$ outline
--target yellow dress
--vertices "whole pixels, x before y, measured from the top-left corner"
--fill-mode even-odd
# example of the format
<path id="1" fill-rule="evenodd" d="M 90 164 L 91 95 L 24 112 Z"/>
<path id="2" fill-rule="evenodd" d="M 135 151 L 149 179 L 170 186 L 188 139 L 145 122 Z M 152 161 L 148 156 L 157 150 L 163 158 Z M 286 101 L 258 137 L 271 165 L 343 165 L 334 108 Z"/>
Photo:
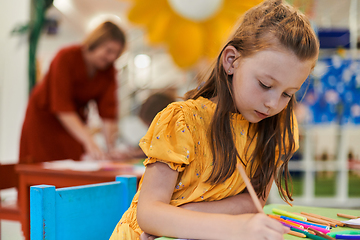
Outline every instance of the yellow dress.
<path id="1" fill-rule="evenodd" d="M 148 157 L 143 164 L 146 165 L 159 161 L 166 163 L 170 168 L 179 172 L 179 177 L 172 196 L 170 204 L 175 206 L 179 206 L 190 202 L 213 201 L 219 200 L 236 195 L 244 190 L 245 184 L 237 171 L 222 184 L 212 185 L 205 182 L 211 173 L 213 162 L 212 156 L 207 136 L 210 123 L 216 107 L 216 104 L 205 98 L 200 97 L 196 100 L 189 100 L 182 102 L 172 103 L 155 117 L 147 133 L 140 141 L 140 146 L 144 152 Z M 129 209 L 126 211 L 114 230 L 110 240 L 132 240 L 138 239 L 142 231 L 137 223 L 136 214 L 139 193 L 141 190 L 142 178 L 137 192 Z M 235 144 L 243 161 L 247 160 L 255 146 L 255 140 L 250 146 L 247 157 L 245 154 L 245 150 L 251 139 L 247 137 L 249 122 L 243 118 L 241 114 L 233 114 L 232 119 L 235 134 Z M 294 136 L 297 143 L 298 135 L 297 126 L 295 126 Z M 251 176 L 249 164 L 246 169 L 248 176 Z M 250 136 L 254 135 L 250 132 Z"/>

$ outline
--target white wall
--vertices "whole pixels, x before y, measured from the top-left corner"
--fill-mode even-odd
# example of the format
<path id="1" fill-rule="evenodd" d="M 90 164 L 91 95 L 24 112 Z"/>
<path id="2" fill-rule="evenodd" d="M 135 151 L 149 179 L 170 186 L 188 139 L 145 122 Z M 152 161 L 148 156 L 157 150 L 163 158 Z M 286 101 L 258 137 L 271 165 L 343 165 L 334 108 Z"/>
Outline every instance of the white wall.
<path id="1" fill-rule="evenodd" d="M 14 36 L 10 36 L 11 30 L 19 23 L 27 23 L 30 14 L 29 9 L 30 0 L 15 0 L 9 1 L 1 0 L 0 15 L 0 162 L 17 162 L 19 145 L 19 138 L 27 100 L 27 59 L 28 47 L 26 37 Z"/>

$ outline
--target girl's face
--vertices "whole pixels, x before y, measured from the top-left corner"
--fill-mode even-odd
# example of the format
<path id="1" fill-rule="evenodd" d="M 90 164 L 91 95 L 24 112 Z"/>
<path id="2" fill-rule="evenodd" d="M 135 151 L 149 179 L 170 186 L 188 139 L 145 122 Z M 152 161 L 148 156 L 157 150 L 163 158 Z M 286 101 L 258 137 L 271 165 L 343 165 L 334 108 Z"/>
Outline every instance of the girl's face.
<path id="1" fill-rule="evenodd" d="M 123 48 L 122 44 L 116 41 L 112 40 L 108 40 L 101 44 L 91 51 L 90 52 L 92 65 L 97 69 L 103 70 L 110 66 L 117 58 L 121 55 Z"/>
<path id="2" fill-rule="evenodd" d="M 270 49 L 260 51 L 251 56 L 242 59 L 236 49 L 229 45 L 224 52 L 223 66 L 229 75 L 233 75 L 233 82 L 232 84 L 236 107 L 246 120 L 253 123 L 259 122 L 265 118 L 273 116 L 282 111 L 287 105 L 291 98 L 299 89 L 310 73 L 314 64 L 314 60 L 309 60 L 301 61 L 291 51 Z M 240 58 L 234 62 L 235 56 Z"/>

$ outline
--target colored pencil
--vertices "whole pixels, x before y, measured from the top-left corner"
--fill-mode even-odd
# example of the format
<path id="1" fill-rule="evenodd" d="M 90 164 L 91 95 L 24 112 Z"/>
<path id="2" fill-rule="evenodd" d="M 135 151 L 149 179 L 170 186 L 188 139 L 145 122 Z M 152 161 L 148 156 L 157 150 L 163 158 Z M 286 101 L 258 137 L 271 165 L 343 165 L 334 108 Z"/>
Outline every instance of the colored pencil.
<path id="1" fill-rule="evenodd" d="M 288 234 L 299 237 L 304 238 L 306 238 L 306 235 L 302 233 L 297 232 L 290 230 L 290 232 Z"/>
<path id="2" fill-rule="evenodd" d="M 338 225 L 339 226 L 345 226 L 343 225 L 345 224 L 340 221 L 330 218 L 315 214 L 311 213 L 307 213 L 307 214 L 321 219 L 332 222 Z"/>
<path id="3" fill-rule="evenodd" d="M 339 213 L 337 213 L 337 216 L 345 218 L 352 219 L 360 218 L 360 217 L 350 215 Z"/>
<path id="4" fill-rule="evenodd" d="M 291 228 L 291 230 L 302 233 L 305 235 L 306 235 L 306 237 L 316 240 L 323 240 L 326 238 L 323 238 L 323 237 L 311 234 L 308 232 L 293 228 Z"/>
<path id="5" fill-rule="evenodd" d="M 308 228 L 308 230 L 310 230 L 316 233 L 316 235 L 318 235 L 326 239 L 331 240 L 335 240 L 335 239 L 321 232 L 317 231 L 317 230 L 312 228 Z"/>
<path id="6" fill-rule="evenodd" d="M 333 221 L 326 219 L 324 219 L 324 217 L 314 214 L 302 212 L 300 213 L 306 216 L 309 216 L 314 218 L 322 220 L 326 222 L 333 227 L 337 227 L 338 224 Z"/>
<path id="7" fill-rule="evenodd" d="M 255 206 L 257 209 L 259 213 L 264 213 L 263 208 L 251 183 L 242 165 L 238 164 L 237 163 L 237 168 L 240 173 L 240 174 L 244 181 L 248 191 L 253 201 Z"/>
<path id="8" fill-rule="evenodd" d="M 293 213 L 301 216 L 303 216 L 307 217 L 307 220 L 313 222 L 320 224 L 322 224 L 326 226 L 331 226 L 329 222 L 321 219 L 316 218 L 309 216 L 306 215 L 306 216 L 299 213 Z"/>

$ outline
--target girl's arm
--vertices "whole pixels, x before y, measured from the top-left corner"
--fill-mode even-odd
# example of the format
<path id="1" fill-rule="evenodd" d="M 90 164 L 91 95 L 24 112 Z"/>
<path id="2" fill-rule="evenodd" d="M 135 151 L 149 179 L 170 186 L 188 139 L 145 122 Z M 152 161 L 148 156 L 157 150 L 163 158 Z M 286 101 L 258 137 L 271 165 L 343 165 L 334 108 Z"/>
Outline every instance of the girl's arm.
<path id="1" fill-rule="evenodd" d="M 196 212 L 186 209 L 176 207 L 169 204 L 171 199 L 178 176 L 178 172 L 170 169 L 166 164 L 159 162 L 148 165 L 145 172 L 138 203 L 137 212 L 137 218 L 139 225 L 144 232 L 157 236 L 163 236 L 187 238 L 202 239 L 265 239 L 280 240 L 285 231 L 281 224 L 263 214 L 251 214 L 233 215 Z"/>
<path id="2" fill-rule="evenodd" d="M 95 159 L 102 159 L 104 158 L 104 154 L 94 141 L 90 133 L 86 127 L 82 122 L 76 112 L 62 112 L 57 114 L 57 118 L 58 118 L 60 122 L 69 133 L 84 146 L 85 150 L 85 152 L 89 154 Z"/>
<path id="3" fill-rule="evenodd" d="M 232 215 L 247 213 L 256 213 L 258 212 L 252 200 L 250 195 L 247 191 L 246 188 L 244 191 L 234 196 L 226 198 L 221 200 L 208 202 L 203 202 L 191 203 L 185 204 L 179 207 L 195 211 L 210 213 L 215 213 L 234 214 Z M 266 195 L 265 199 L 260 198 L 260 203 L 264 206 L 267 200 L 273 181 L 273 176 L 268 184 Z"/>

